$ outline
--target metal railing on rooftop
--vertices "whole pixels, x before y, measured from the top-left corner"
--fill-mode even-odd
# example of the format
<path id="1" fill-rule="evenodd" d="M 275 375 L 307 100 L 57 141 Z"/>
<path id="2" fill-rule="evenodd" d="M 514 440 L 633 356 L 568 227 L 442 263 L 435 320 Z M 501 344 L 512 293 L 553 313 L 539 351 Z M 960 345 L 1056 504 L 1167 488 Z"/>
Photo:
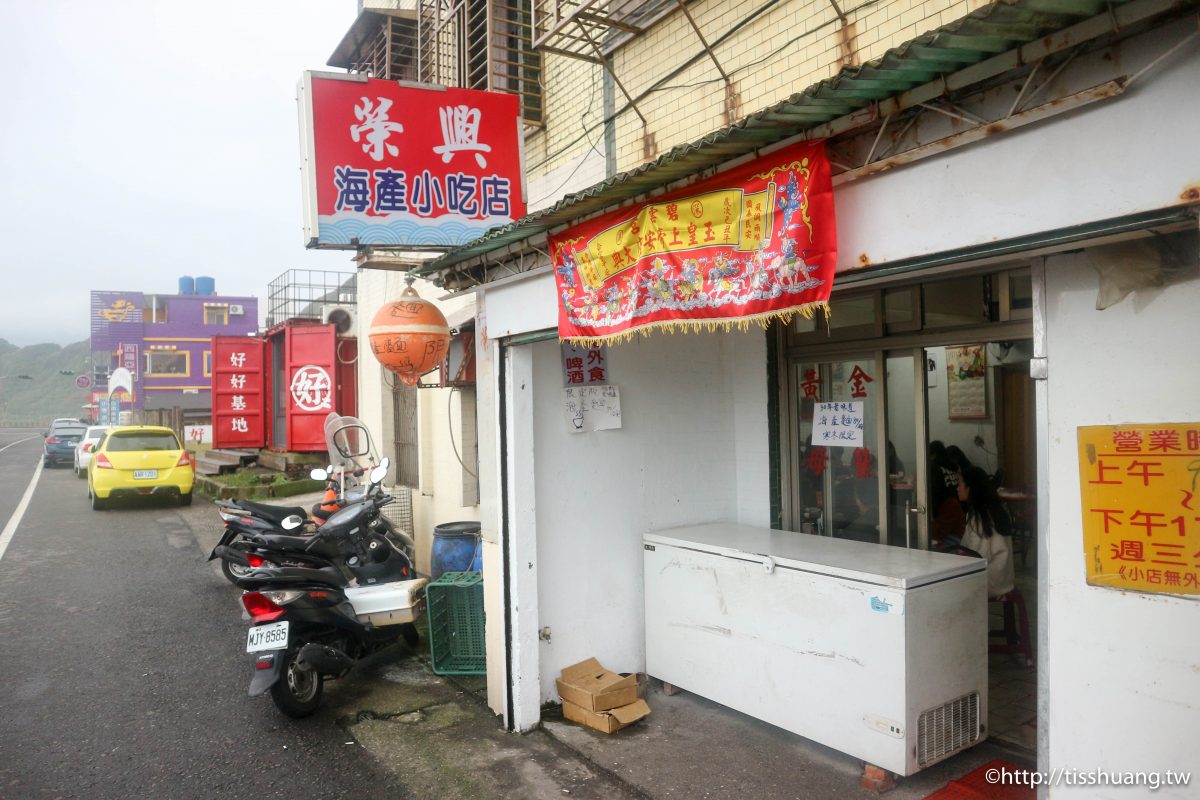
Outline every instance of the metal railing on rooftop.
<path id="1" fill-rule="evenodd" d="M 331 305 L 354 306 L 357 299 L 357 273 L 349 272 L 292 269 L 285 272 L 270 282 L 268 290 L 266 326 L 270 328 L 291 319 L 321 319 L 323 307 Z"/>

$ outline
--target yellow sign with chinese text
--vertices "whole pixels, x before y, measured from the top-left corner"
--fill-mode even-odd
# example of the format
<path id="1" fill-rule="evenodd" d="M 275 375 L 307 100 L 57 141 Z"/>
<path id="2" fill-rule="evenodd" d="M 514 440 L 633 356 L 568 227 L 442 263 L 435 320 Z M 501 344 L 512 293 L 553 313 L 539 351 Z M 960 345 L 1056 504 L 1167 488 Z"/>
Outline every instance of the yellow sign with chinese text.
<path id="1" fill-rule="evenodd" d="M 769 184 L 765 192 L 747 193 L 740 189 L 720 190 L 677 200 L 673 202 L 644 206 L 635 217 L 623 221 L 595 235 L 575 255 L 584 286 L 595 289 L 612 276 L 632 267 L 643 257 L 721 246 L 747 251 L 759 248 L 772 229 L 774 206 L 774 184 Z"/>
<path id="2" fill-rule="evenodd" d="M 1200 593 L 1200 423 L 1164 423 L 1156 424 L 1078 427 L 1079 460 L 1085 557 L 1088 584 L 1150 592 L 1195 595 Z"/>

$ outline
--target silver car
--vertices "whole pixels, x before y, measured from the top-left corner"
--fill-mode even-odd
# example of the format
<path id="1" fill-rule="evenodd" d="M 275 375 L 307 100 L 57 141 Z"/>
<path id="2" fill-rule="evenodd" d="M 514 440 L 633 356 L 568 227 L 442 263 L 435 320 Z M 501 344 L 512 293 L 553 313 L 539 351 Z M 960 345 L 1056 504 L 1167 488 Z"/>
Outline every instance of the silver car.
<path id="1" fill-rule="evenodd" d="M 87 477 L 87 469 L 93 452 L 104 435 L 111 429 L 111 425 L 89 426 L 75 449 L 74 464 L 75 476 L 82 479 Z"/>

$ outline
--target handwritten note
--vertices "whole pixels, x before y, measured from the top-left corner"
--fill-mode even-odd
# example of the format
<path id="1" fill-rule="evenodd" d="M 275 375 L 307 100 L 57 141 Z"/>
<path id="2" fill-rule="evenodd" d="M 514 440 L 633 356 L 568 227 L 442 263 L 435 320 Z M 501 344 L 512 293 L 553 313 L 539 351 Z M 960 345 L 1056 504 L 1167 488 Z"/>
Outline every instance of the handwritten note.
<path id="1" fill-rule="evenodd" d="M 566 422 L 568 433 L 578 433 L 621 428 L 621 414 L 619 390 L 616 386 L 605 385 L 601 386 L 581 386 L 562 388 L 564 418 Z"/>
<path id="2" fill-rule="evenodd" d="M 830 447 L 852 447 L 857 448 L 863 446 L 864 415 L 864 403 L 859 401 L 843 402 L 819 402 L 815 404 L 813 419 L 812 444 Z"/>

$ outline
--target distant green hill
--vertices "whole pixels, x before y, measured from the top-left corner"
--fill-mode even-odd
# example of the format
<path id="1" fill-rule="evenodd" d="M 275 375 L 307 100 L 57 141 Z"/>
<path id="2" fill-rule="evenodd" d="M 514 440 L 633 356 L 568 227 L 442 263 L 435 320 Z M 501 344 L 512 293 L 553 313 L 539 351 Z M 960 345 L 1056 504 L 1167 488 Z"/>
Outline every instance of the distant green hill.
<path id="1" fill-rule="evenodd" d="M 18 347 L 0 338 L 0 427 L 39 427 L 55 417 L 81 417 L 88 412 L 82 406 L 89 401 L 89 391 L 74 387 L 75 377 L 87 368 L 90 344 L 87 340 L 63 347 L 55 344 L 42 344 Z M 28 379 L 19 378 L 27 374 Z"/>

